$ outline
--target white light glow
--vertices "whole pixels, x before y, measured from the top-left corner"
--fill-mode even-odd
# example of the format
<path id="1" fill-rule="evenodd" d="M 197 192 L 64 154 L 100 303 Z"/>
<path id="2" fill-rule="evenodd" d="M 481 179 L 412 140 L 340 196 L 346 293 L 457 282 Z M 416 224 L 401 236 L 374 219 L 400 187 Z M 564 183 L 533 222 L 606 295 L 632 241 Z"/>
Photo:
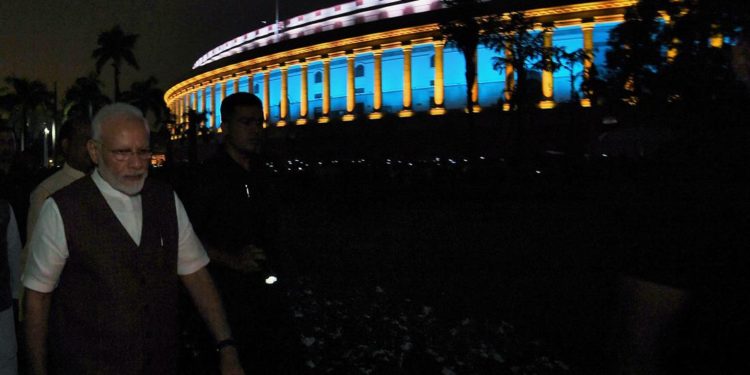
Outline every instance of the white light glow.
<path id="1" fill-rule="evenodd" d="M 276 276 L 270 275 L 272 276 L 268 276 L 265 280 L 265 282 L 267 285 L 271 285 L 277 282 L 278 280 Z"/>

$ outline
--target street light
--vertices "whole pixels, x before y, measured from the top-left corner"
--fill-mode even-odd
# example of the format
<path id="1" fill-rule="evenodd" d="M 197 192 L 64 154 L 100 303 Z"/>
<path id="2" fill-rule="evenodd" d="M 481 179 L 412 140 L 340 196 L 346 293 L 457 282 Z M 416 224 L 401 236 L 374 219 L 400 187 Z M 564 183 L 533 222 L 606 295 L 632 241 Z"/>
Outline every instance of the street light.
<path id="1" fill-rule="evenodd" d="M 45 164 L 45 168 L 49 166 L 48 147 L 48 142 L 47 142 L 50 132 L 49 128 L 45 126 L 44 130 L 43 131 L 44 135 L 43 140 L 44 145 L 43 146 L 43 160 Z"/>

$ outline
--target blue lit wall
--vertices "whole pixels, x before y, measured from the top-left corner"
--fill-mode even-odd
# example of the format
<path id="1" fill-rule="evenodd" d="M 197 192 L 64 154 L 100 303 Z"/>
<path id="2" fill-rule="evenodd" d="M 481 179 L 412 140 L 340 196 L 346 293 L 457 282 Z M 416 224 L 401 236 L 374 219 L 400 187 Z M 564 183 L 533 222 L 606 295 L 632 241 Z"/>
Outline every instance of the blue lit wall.
<path id="1" fill-rule="evenodd" d="M 553 74 L 554 80 L 554 97 L 556 101 L 561 102 L 571 101 L 571 76 L 572 74 L 573 86 L 576 93 L 580 94 L 580 85 L 582 81 L 583 64 L 579 62 L 573 65 L 573 69 L 572 73 L 565 68 L 561 68 Z M 553 45 L 563 48 L 569 53 L 579 50 L 583 48 L 583 32 L 579 26 L 571 26 L 556 29 L 553 36 Z"/>
<path id="2" fill-rule="evenodd" d="M 213 125 L 214 128 L 218 128 L 222 122 L 221 119 L 220 106 L 222 94 L 221 90 L 222 90 L 220 82 L 213 86 L 214 101 L 216 104 L 216 108 L 214 109 L 216 122 Z M 231 85 L 227 88 L 227 89 L 231 89 Z"/>
<path id="3" fill-rule="evenodd" d="M 593 38 L 595 54 L 594 57 L 594 62 L 600 76 L 604 76 L 606 73 L 606 52 L 611 49 L 606 45 L 611 31 L 619 24 L 615 22 L 610 23 L 603 23 L 595 25 Z"/>

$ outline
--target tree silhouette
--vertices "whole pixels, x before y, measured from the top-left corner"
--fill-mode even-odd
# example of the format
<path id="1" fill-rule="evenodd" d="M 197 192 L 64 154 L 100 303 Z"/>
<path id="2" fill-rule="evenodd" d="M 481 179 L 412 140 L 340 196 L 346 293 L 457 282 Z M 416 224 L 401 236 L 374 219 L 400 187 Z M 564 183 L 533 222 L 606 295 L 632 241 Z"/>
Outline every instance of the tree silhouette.
<path id="1" fill-rule="evenodd" d="M 11 91 L 3 96 L 2 101 L 6 107 L 10 109 L 11 117 L 10 122 L 14 124 L 14 130 L 20 137 L 21 150 L 25 148 L 27 141 L 27 136 L 39 130 L 33 127 L 32 119 L 32 115 L 41 110 L 41 115 L 47 115 L 47 111 L 53 108 L 54 98 L 54 94 L 48 90 L 45 84 L 37 80 L 31 81 L 27 79 L 11 76 L 5 79 L 6 83 L 10 86 Z"/>
<path id="2" fill-rule="evenodd" d="M 102 107 L 112 101 L 102 92 L 102 84 L 97 77 L 95 73 L 91 72 L 88 76 L 77 78 L 72 86 L 68 88 L 64 96 L 63 111 L 64 115 L 68 118 L 73 117 L 82 117 L 87 118 L 90 122 L 93 118 L 93 115 Z"/>
<path id="3" fill-rule="evenodd" d="M 590 60 L 590 55 L 583 49 L 578 49 L 569 53 L 563 48 L 559 48 L 555 50 L 554 59 L 559 62 L 559 67 L 568 72 L 570 88 L 570 100 L 574 102 L 579 100 L 578 90 L 576 90 L 575 83 L 578 78 L 583 76 L 583 72 L 576 73 L 575 70 L 576 66 Z"/>
<path id="4" fill-rule="evenodd" d="M 135 44 L 138 38 L 138 34 L 126 34 L 119 25 L 115 25 L 111 30 L 100 33 L 98 37 L 97 44 L 100 46 L 94 50 L 92 57 L 96 59 L 96 73 L 100 74 L 104 65 L 110 62 L 113 68 L 114 76 L 114 100 L 119 102 L 120 96 L 120 80 L 121 66 L 123 61 L 137 70 L 139 67 L 133 52 Z"/>
<path id="5" fill-rule="evenodd" d="M 613 99 L 628 102 L 632 104 L 653 92 L 654 84 L 660 68 L 667 60 L 663 50 L 664 45 L 659 38 L 663 25 L 659 20 L 660 0 L 641 1 L 626 11 L 625 21 L 614 28 L 607 43 L 610 48 L 606 54 L 608 75 L 607 79 Z"/>
<path id="6" fill-rule="evenodd" d="M 612 48 L 607 54 L 608 81 L 613 98 L 632 103 L 645 100 L 658 106 L 680 104 L 691 110 L 703 107 L 708 103 L 719 103 L 739 97 L 738 92 L 742 91 L 737 84 L 731 64 L 731 45 L 724 43 L 725 39 L 735 40 L 750 33 L 750 13 L 745 5 L 725 0 L 710 1 L 698 0 L 677 2 L 666 0 L 642 0 L 626 12 L 625 21 L 612 31 L 608 44 Z"/>
<path id="7" fill-rule="evenodd" d="M 471 113 L 475 104 L 472 97 L 472 91 L 477 75 L 477 49 L 480 43 L 484 38 L 492 22 L 492 16 L 485 16 L 489 13 L 486 2 L 479 0 L 443 0 L 443 3 L 449 7 L 449 13 L 450 17 L 439 25 L 441 33 L 445 36 L 448 45 L 456 48 L 463 54 L 465 61 L 466 101 L 467 112 Z"/>
<path id="8" fill-rule="evenodd" d="M 158 80 L 153 76 L 150 77 L 144 81 L 138 81 L 131 84 L 130 90 L 126 91 L 121 94 L 121 100 L 137 107 L 146 115 L 151 112 L 155 118 L 153 131 L 158 131 L 164 123 L 169 118 L 170 112 L 164 100 L 164 91 L 157 87 Z"/>
<path id="9" fill-rule="evenodd" d="M 555 72 L 560 66 L 550 57 L 554 56 L 554 49 L 548 49 L 544 47 L 544 33 L 533 32 L 533 22 L 525 16 L 524 12 L 512 12 L 495 22 L 493 32 L 489 35 L 487 44 L 500 55 L 493 57 L 493 67 L 502 73 L 508 64 L 512 66 L 516 75 L 516 83 L 511 94 L 511 108 L 525 108 L 531 105 L 532 97 L 527 87 L 529 80 L 529 68 L 536 69 L 548 69 Z M 509 55 L 504 54 L 507 48 Z"/>
<path id="10" fill-rule="evenodd" d="M 672 103 L 683 103 L 689 108 L 712 103 L 724 102 L 737 96 L 735 78 L 731 64 L 731 45 L 723 42 L 726 37 L 735 41 L 743 27 L 747 33 L 748 19 L 748 11 L 732 2 L 720 1 L 693 1 L 669 9 L 671 21 L 662 28 L 659 38 L 674 51 L 674 57 L 667 63 L 663 65 L 658 78 L 656 89 L 660 99 Z"/>

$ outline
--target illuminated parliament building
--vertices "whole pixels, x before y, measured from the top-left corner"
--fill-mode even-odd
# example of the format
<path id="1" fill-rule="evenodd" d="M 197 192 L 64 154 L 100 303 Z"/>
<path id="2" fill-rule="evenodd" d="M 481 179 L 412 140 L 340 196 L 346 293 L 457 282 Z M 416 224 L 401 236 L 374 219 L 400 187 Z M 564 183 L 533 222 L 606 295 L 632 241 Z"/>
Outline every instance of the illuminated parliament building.
<path id="1" fill-rule="evenodd" d="M 357 0 L 293 17 L 238 36 L 207 52 L 194 63 L 192 76 L 168 89 L 165 95 L 166 102 L 178 119 L 183 119 L 189 109 L 207 113 L 207 128 L 217 128 L 222 121 L 218 109 L 223 98 L 235 92 L 253 92 L 263 100 L 267 126 L 287 126 L 355 120 L 376 121 L 385 116 L 409 117 L 418 112 L 439 116 L 451 110 L 463 110 L 466 106 L 465 64 L 463 55 L 449 44 L 440 33 L 438 21 L 447 12 L 441 0 Z M 633 0 L 587 1 L 521 1 L 526 8 L 501 11 L 522 11 L 538 25 L 534 32 L 544 33 L 545 44 L 563 47 L 570 52 L 583 49 L 593 56 L 592 62 L 598 66 L 604 66 L 607 39 L 612 28 L 623 21 L 626 8 L 635 4 Z M 514 82 L 513 66 L 508 65 L 499 71 L 494 69 L 492 58 L 499 53 L 481 45 L 477 52 L 477 82 L 473 88 L 473 111 L 502 106 L 505 93 L 511 92 Z M 538 72 L 542 95 L 539 108 L 553 108 L 555 104 L 572 100 L 568 73 L 562 69 L 556 72 Z M 575 69 L 585 77 L 590 65 L 588 61 Z M 589 105 L 584 97 L 579 105 Z"/>

